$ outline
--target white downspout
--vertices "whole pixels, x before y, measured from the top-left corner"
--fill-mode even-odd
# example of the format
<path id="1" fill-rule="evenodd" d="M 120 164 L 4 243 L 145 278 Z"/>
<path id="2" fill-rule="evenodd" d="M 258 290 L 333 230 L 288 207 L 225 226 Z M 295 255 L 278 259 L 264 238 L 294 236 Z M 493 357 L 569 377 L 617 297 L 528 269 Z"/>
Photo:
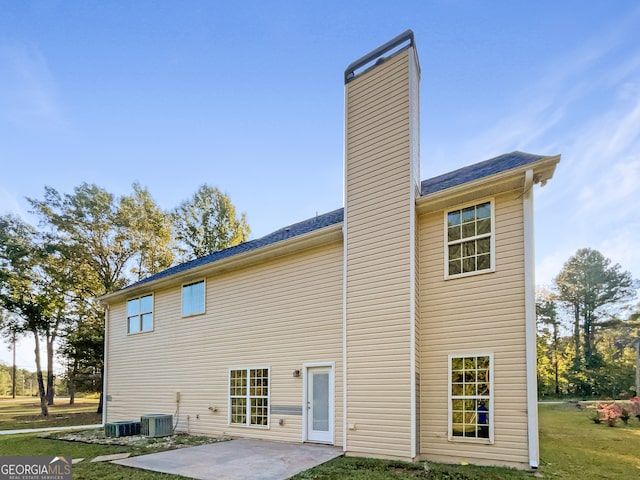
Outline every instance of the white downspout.
<path id="1" fill-rule="evenodd" d="M 106 304 L 104 318 L 105 316 L 104 335 L 104 353 L 103 364 L 104 362 L 103 371 L 103 387 L 102 424 L 106 425 L 108 396 L 107 393 L 107 361 L 108 357 L 107 353 L 108 345 L 109 315 L 110 309 Z"/>
<path id="2" fill-rule="evenodd" d="M 343 321 L 342 344 L 342 352 L 343 356 L 342 360 L 343 382 L 342 388 L 343 390 L 343 451 L 347 453 L 347 431 L 348 427 L 347 404 L 348 397 L 347 394 L 347 301 L 347 238 L 348 219 L 347 196 L 347 125 L 348 111 L 347 86 L 345 86 L 344 97 L 344 103 L 345 107 L 344 116 L 344 135 L 343 150 L 344 166 L 343 201 Z"/>
<path id="3" fill-rule="evenodd" d="M 535 275 L 533 195 L 534 176 L 533 171 L 530 169 L 525 172 L 525 180 L 523 197 L 524 255 L 525 289 L 525 314 L 526 336 L 526 365 L 527 387 L 527 407 L 529 458 L 529 463 L 532 468 L 538 468 L 539 464 L 538 412 L 537 395 L 536 323 L 535 300 Z"/>

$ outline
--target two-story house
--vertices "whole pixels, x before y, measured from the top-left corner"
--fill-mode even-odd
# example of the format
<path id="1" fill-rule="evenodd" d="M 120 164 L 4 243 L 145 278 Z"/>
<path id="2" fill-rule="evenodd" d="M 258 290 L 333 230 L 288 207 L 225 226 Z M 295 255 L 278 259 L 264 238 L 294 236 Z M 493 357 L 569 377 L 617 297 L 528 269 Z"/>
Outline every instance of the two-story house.
<path id="1" fill-rule="evenodd" d="M 551 178 L 560 157 L 511 152 L 425 181 L 420 181 L 419 137 L 419 90 L 420 68 L 412 31 L 407 31 L 349 66 L 345 73 L 345 145 L 344 208 L 317 216 L 240 245 L 174 267 L 101 298 L 106 310 L 105 420 L 111 422 L 157 412 L 173 413 L 179 431 L 298 442 L 317 442 L 341 446 L 347 455 L 536 467 L 538 463 L 534 281 L 533 189 Z"/>

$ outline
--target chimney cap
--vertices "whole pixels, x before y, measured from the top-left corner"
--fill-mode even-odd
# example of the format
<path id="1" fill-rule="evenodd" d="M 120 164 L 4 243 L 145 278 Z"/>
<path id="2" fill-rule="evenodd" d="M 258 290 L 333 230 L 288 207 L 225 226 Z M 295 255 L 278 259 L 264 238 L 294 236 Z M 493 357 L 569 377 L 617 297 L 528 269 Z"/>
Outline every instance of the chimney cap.
<path id="1" fill-rule="evenodd" d="M 391 50 L 408 41 L 410 46 L 415 46 L 414 32 L 410 29 L 409 29 L 397 36 L 360 58 L 350 64 L 344 72 L 344 78 L 345 84 L 349 83 L 356 76 L 355 71 L 360 68 L 372 62 Z"/>

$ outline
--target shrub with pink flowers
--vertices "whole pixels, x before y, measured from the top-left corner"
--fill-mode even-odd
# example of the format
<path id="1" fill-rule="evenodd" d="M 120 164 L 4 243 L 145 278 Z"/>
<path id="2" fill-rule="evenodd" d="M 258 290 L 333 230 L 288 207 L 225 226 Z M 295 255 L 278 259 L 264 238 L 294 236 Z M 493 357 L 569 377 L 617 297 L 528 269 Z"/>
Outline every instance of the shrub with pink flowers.
<path id="1" fill-rule="evenodd" d="M 606 421 L 609 426 L 613 428 L 622 414 L 622 407 L 616 403 L 612 403 L 602 404 L 600 402 L 597 406 L 597 410 L 599 414 L 602 421 Z"/>
<path id="2" fill-rule="evenodd" d="M 634 416 L 640 421 L 640 397 L 635 396 L 628 401 L 621 404 L 615 402 L 597 403 L 595 409 L 592 407 L 588 407 L 588 417 L 597 424 L 606 422 L 608 426 L 613 427 L 615 426 L 618 420 L 622 420 L 625 424 Z"/>

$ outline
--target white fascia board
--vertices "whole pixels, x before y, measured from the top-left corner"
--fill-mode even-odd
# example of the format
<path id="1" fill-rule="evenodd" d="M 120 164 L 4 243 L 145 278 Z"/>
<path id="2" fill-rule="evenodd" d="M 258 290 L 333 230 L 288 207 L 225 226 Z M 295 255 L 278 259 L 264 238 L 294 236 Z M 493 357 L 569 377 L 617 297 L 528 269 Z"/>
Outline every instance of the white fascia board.
<path id="1" fill-rule="evenodd" d="M 460 200 L 460 196 L 468 196 L 473 194 L 479 196 L 490 196 L 511 190 L 523 188 L 524 174 L 529 170 L 533 170 L 533 183 L 545 183 L 552 178 L 556 167 L 560 160 L 560 155 L 543 158 L 529 164 L 458 185 L 450 188 L 422 196 L 416 199 L 416 207 L 419 214 L 441 209 L 451 205 L 471 200 Z"/>

